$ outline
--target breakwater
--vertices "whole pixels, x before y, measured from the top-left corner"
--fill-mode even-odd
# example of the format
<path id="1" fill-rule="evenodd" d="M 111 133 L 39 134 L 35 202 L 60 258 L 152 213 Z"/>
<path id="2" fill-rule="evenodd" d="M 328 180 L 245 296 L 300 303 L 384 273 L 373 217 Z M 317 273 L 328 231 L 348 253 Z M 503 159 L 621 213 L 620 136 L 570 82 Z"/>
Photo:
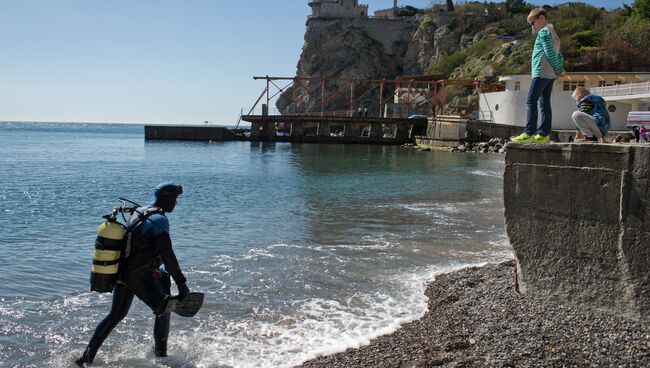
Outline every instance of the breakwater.
<path id="1" fill-rule="evenodd" d="M 225 127 L 185 125 L 145 125 L 145 140 L 153 141 L 158 140 L 204 141 L 233 141 L 246 140 L 245 136 L 236 134 L 232 130 Z"/>

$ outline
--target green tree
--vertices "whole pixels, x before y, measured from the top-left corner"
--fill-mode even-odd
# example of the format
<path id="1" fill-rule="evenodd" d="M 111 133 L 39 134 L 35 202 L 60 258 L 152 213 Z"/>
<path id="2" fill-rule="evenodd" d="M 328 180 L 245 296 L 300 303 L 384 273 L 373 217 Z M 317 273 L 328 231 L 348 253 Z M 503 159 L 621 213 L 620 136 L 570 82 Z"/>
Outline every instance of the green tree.
<path id="1" fill-rule="evenodd" d="M 634 15 L 641 18 L 650 19 L 650 0 L 635 0 L 633 4 L 633 15 Z"/>
<path id="2" fill-rule="evenodd" d="M 532 7 L 528 4 L 527 4 L 525 0 L 506 0 L 505 2 L 506 10 L 511 13 L 514 14 L 521 13 L 525 13 L 529 11 Z"/>
<path id="3" fill-rule="evenodd" d="M 418 14 L 422 13 L 422 10 L 414 7 L 412 6 L 405 6 L 404 8 L 400 8 L 398 11 L 397 16 L 402 17 L 412 17 Z"/>

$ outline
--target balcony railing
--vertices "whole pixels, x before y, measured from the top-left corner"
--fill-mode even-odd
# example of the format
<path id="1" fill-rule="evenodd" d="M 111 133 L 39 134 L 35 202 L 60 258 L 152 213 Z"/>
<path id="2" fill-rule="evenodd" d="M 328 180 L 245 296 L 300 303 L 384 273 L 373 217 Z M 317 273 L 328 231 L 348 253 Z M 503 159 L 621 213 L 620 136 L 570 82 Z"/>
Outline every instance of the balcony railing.
<path id="1" fill-rule="evenodd" d="M 650 81 L 646 82 L 638 83 L 623 84 L 617 85 L 592 88 L 591 92 L 595 94 L 603 97 L 614 96 L 627 96 L 641 94 L 650 94 Z"/>

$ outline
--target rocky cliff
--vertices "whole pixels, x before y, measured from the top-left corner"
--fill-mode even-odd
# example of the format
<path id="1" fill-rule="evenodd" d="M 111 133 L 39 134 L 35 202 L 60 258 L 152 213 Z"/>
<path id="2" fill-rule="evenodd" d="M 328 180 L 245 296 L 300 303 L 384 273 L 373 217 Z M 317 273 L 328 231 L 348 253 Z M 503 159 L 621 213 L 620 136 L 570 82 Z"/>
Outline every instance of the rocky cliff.
<path id="1" fill-rule="evenodd" d="M 392 19 L 309 19 L 307 26 L 302 54 L 298 63 L 296 76 L 303 77 L 384 79 L 393 79 L 398 76 L 413 76 L 422 75 L 439 56 L 453 53 L 470 42 L 471 38 L 458 31 L 463 28 L 458 26 L 458 16 L 453 13 L 440 13 L 423 20 L 415 17 Z M 291 87 L 281 95 L 276 104 L 279 110 L 283 112 L 320 111 L 323 91 L 325 96 L 325 111 L 350 109 L 350 89 L 348 82 L 326 82 L 324 89 L 318 80 L 307 82 Z M 354 102 L 353 108 L 375 106 L 379 91 L 374 91 Z M 356 97 L 361 95 L 369 88 L 358 83 Z M 390 96 L 392 92 L 388 89 L 383 97 Z M 449 24 L 454 24 L 454 32 L 450 31 Z M 471 23 L 471 19 L 463 18 L 463 22 Z"/>
<path id="2" fill-rule="evenodd" d="M 530 69 L 530 55 L 534 38 L 525 17 L 534 5 L 519 0 L 500 3 L 471 2 L 456 6 L 453 13 L 436 6 L 395 19 L 308 19 L 305 42 L 295 76 L 306 77 L 392 79 L 398 76 L 414 76 L 426 74 L 451 79 L 477 79 L 494 83 L 500 75 L 528 73 Z M 574 71 L 647 71 L 650 52 L 650 19 L 635 8 L 626 7 L 609 11 L 580 3 L 569 3 L 559 7 L 545 6 L 561 38 L 566 70 Z M 369 87 L 357 84 L 355 90 L 351 95 L 349 82 L 327 82 L 324 87 L 319 81 L 309 81 L 295 86 L 281 95 L 276 104 L 282 112 L 321 111 L 321 100 L 326 111 L 355 109 L 360 107 L 377 108 L 378 90 L 369 91 Z M 448 87 L 446 100 L 451 107 L 469 92 Z M 394 92 L 389 88 L 384 90 L 384 100 Z M 352 95 L 354 106 L 349 106 Z"/>

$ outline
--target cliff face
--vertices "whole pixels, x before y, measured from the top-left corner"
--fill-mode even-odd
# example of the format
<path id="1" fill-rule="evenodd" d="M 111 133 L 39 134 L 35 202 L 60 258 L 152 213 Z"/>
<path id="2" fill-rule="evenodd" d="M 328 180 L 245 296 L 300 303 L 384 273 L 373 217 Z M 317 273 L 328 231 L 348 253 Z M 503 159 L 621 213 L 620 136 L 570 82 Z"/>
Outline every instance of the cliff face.
<path id="1" fill-rule="evenodd" d="M 466 14 L 461 16 L 455 13 L 440 12 L 427 15 L 423 20 L 415 17 L 392 19 L 312 19 L 308 21 L 302 54 L 298 63 L 296 77 L 383 79 L 393 79 L 398 76 L 422 76 L 440 57 L 452 54 L 474 42 L 479 30 L 490 21 L 483 15 Z M 323 87 L 319 81 L 306 81 L 290 88 L 281 95 L 276 104 L 280 112 L 321 112 L 321 102 L 325 111 L 356 109 L 360 107 L 377 108 L 379 90 L 368 91 L 371 87 L 357 84 L 353 96 L 352 107 L 350 103 L 350 83 L 329 81 Z M 384 91 L 384 99 L 391 97 L 391 84 Z"/>
<path id="2" fill-rule="evenodd" d="M 308 22 L 302 54 L 298 63 L 296 76 L 301 77 L 345 78 L 350 77 L 370 79 L 390 79 L 404 75 L 421 75 L 439 52 L 441 48 L 448 49 L 453 47 L 442 41 L 445 37 L 436 31 L 435 25 L 423 29 L 418 21 L 406 20 L 355 19 L 313 19 Z M 322 87 L 318 81 L 310 81 L 290 88 L 281 95 L 276 104 L 281 112 L 299 111 L 320 111 L 321 103 Z M 326 82 L 324 90 L 326 111 L 350 109 L 350 90 L 349 83 L 341 82 Z M 374 105 L 369 101 L 376 101 L 378 91 L 354 101 L 353 108 Z M 358 85 L 354 96 L 359 96 L 368 90 L 368 86 Z"/>

